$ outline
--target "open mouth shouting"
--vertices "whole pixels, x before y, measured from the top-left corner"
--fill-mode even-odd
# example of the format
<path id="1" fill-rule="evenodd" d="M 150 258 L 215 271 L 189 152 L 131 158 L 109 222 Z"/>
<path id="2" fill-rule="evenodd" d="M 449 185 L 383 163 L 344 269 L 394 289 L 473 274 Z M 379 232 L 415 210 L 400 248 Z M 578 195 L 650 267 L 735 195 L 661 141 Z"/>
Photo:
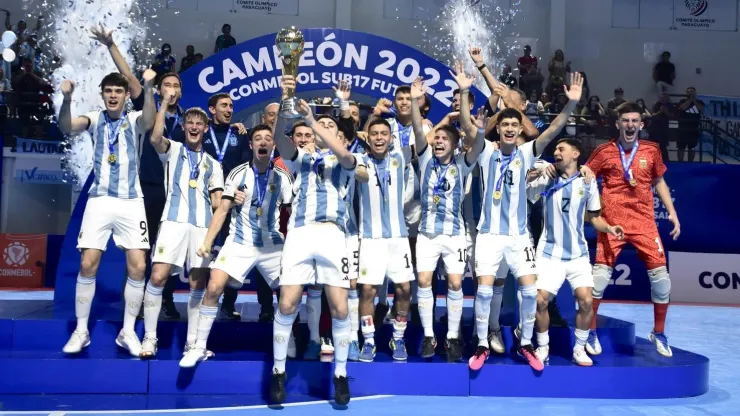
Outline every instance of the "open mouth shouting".
<path id="1" fill-rule="evenodd" d="M 266 147 L 261 147 L 257 149 L 257 152 L 258 156 L 268 156 L 268 151 Z"/>
<path id="2" fill-rule="evenodd" d="M 512 130 L 506 130 L 503 132 L 503 136 L 505 140 L 510 141 L 514 141 L 516 138 L 516 131 Z"/>
<path id="3" fill-rule="evenodd" d="M 624 130 L 624 139 L 627 141 L 634 141 L 637 136 L 637 128 L 631 127 L 629 127 Z"/>

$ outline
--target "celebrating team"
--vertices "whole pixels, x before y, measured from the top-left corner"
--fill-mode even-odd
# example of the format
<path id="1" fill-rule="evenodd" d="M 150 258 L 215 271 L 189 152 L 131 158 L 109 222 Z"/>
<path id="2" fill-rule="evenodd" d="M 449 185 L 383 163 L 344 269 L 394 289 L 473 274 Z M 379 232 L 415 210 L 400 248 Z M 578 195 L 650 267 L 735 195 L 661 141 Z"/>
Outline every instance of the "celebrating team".
<path id="1" fill-rule="evenodd" d="M 648 266 L 657 323 L 650 337 L 660 355 L 672 355 L 663 329 L 671 285 L 652 212 L 652 185 L 668 209 L 676 239 L 681 231 L 663 175 L 665 168 L 655 145 L 637 140 L 642 124 L 639 108 L 627 103 L 618 109 L 620 137 L 599 147 L 583 168 L 577 165 L 582 148 L 576 139 L 558 140 L 552 165 L 538 159 L 548 144 L 560 133 L 581 95 L 582 76 L 574 72 L 566 91 L 569 103 L 544 132 L 533 137 L 518 94 L 492 79 L 477 48 L 470 48 L 471 57 L 493 91 L 489 101 L 498 112 L 490 120 L 483 109 L 472 115 L 472 78 L 457 64 L 453 74 L 458 84 L 453 111 L 435 126 L 423 118 L 430 105 L 423 79 L 396 89 L 393 103 L 381 99 L 361 133 L 357 108 L 349 104 L 350 86 L 343 81 L 334 89 L 340 101 L 340 118 L 315 114 L 303 100 L 297 108 L 302 120 L 297 122 L 265 112 L 262 122 L 247 133 L 242 125 L 229 125 L 234 107 L 228 94 L 216 94 L 207 103 L 212 119 L 199 107 L 183 111 L 177 104 L 183 89 L 176 73 L 160 76 L 155 99 L 155 72 L 145 71 L 143 90 L 111 48 L 111 53 L 122 74 L 111 73 L 100 82 L 105 109 L 72 118 L 70 106 L 74 83 L 64 80 L 59 125 L 64 133 L 90 132 L 94 151 L 94 177 L 78 240 L 82 260 L 76 290 L 77 327 L 62 350 L 72 355 L 90 344 L 88 324 L 98 266 L 110 236 L 127 253 L 124 324 L 115 343 L 135 356 L 152 357 L 157 354 L 157 326 L 165 283 L 183 268 L 189 271 L 188 334 L 181 367 L 192 367 L 214 355 L 206 347 L 221 295 L 229 288 L 237 289 L 255 267 L 271 288 L 281 288 L 273 324 L 274 365 L 270 383 L 270 398 L 279 404 L 285 400 L 286 362 L 293 340 L 291 333 L 305 285 L 309 285 L 309 303 L 324 291 L 330 310 L 335 363 L 335 401 L 341 405 L 350 402 L 346 365 L 348 359 L 371 363 L 376 355 L 374 305 L 378 287 L 387 291 L 386 278 L 395 285 L 393 333 L 389 346 L 396 361 L 408 359 L 404 339 L 414 288 L 424 335 L 420 356 L 435 355 L 433 276 L 440 261 L 447 276 L 447 332 L 444 345 L 449 362 L 463 359 L 460 326 L 463 308 L 462 277 L 469 260 L 476 273 L 475 330 L 477 349 L 469 361 L 470 369 L 479 371 L 491 352 L 504 353 L 498 322 L 504 278 L 509 271 L 518 281 L 520 312 L 516 350 L 535 370 L 541 371 L 549 356 L 547 304 L 567 278 L 578 301 L 573 362 L 587 367 L 602 350 L 595 332 L 595 314 L 623 243 L 633 243 Z M 164 173 L 165 201 L 160 218 L 147 220 L 140 178 L 143 151 L 148 145 L 156 152 Z M 544 230 L 535 251 L 528 225 L 528 202 L 542 199 L 545 215 Z M 591 268 L 583 227 L 586 219 L 599 231 L 596 265 Z M 143 303 L 145 334 L 141 342 L 133 328 Z M 285 206 L 291 206 L 287 235 L 280 232 L 280 215 Z M 124 105 L 133 92 L 135 84 L 139 111 L 127 112 Z M 146 251 L 153 249 L 151 279 L 145 285 Z M 284 92 L 297 86 L 293 78 L 285 75 L 280 82 Z M 604 178 L 603 213 L 595 176 Z M 157 226 L 156 243 L 148 237 L 151 226 Z M 318 322 L 317 311 L 309 309 L 309 322 Z M 361 330 L 364 342 L 360 349 L 357 335 Z"/>

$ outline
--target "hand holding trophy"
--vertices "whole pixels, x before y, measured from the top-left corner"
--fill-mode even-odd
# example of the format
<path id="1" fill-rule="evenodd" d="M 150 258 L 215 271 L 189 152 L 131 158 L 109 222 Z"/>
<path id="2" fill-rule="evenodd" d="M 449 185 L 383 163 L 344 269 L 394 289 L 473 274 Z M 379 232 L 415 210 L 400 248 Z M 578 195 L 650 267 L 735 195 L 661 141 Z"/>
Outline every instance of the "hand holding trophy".
<path id="1" fill-rule="evenodd" d="M 304 51 L 304 38 L 302 32 L 293 26 L 287 28 L 283 28 L 276 36 L 276 45 L 279 49 L 283 68 L 282 67 L 283 76 L 292 76 L 297 82 L 297 71 L 301 56 Z M 301 118 L 301 114 L 296 110 L 299 102 L 295 95 L 295 88 L 285 88 L 282 93 L 283 98 L 280 105 L 279 115 L 284 118 L 289 119 L 297 119 Z"/>

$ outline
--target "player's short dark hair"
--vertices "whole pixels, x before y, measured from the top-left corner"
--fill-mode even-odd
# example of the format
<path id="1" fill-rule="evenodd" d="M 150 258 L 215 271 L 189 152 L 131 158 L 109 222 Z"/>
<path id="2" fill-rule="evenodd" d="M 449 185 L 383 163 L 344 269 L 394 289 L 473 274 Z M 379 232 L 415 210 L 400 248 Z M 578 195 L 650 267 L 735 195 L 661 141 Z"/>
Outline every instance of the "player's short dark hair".
<path id="1" fill-rule="evenodd" d="M 498 118 L 496 122 L 496 127 L 500 124 L 503 119 L 508 118 L 513 118 L 517 119 L 521 124 L 523 120 L 521 113 L 515 109 L 511 108 L 506 108 L 502 110 L 501 110 L 499 114 Z"/>
<path id="2" fill-rule="evenodd" d="M 250 130 L 249 135 L 249 141 L 251 142 L 255 136 L 256 132 L 263 131 L 270 131 L 272 134 L 272 127 L 267 124 L 262 123 L 255 126 Z"/>
<path id="3" fill-rule="evenodd" d="M 207 126 L 209 123 L 209 117 L 205 111 L 198 107 L 192 107 L 188 109 L 183 113 L 183 120 L 186 122 L 188 118 L 193 117 L 205 122 Z"/>
<path id="4" fill-rule="evenodd" d="M 371 128 L 377 125 L 382 125 L 386 126 L 389 130 L 390 131 L 392 131 L 390 124 L 385 119 L 381 118 L 376 118 L 371 121 L 368 125 L 367 129 L 368 133 L 371 129 Z"/>
<path id="5" fill-rule="evenodd" d="M 411 87 L 408 85 L 404 85 L 397 87 L 397 88 L 394 93 L 394 97 L 398 97 L 397 96 L 402 93 L 410 94 L 411 92 Z"/>
<path id="6" fill-rule="evenodd" d="M 623 114 L 632 113 L 637 113 L 642 115 L 642 108 L 637 104 L 633 102 L 626 102 L 617 107 L 617 113 L 620 118 Z"/>
<path id="7" fill-rule="evenodd" d="M 227 99 L 231 100 L 231 96 L 227 93 L 218 93 L 211 96 L 208 101 L 208 107 L 215 107 L 221 99 Z"/>
<path id="8" fill-rule="evenodd" d="M 576 150 L 581 154 L 583 154 L 583 146 L 580 140 L 573 138 L 563 138 L 559 140 L 558 139 L 557 144 L 564 143 L 572 147 Z"/>
<path id="9" fill-rule="evenodd" d="M 101 92 L 107 87 L 120 87 L 124 88 L 125 92 L 129 92 L 129 82 L 121 73 L 117 72 L 113 72 L 105 76 L 102 80 L 100 84 Z"/>
<path id="10" fill-rule="evenodd" d="M 163 74 L 158 80 L 156 85 L 157 89 L 161 89 L 161 86 L 164 79 L 168 78 L 173 77 L 177 79 L 179 83 L 181 88 L 182 88 L 182 81 L 179 75 L 179 74 L 173 72 L 170 72 Z"/>
<path id="11" fill-rule="evenodd" d="M 469 105 L 470 104 L 475 104 L 475 97 L 474 93 L 470 90 L 468 90 Z M 453 92 L 453 98 L 455 94 L 456 95 L 460 94 L 460 89 L 455 89 Z"/>
<path id="12" fill-rule="evenodd" d="M 315 119 L 316 121 L 317 122 L 322 119 L 328 118 L 335 122 L 335 124 L 339 125 L 338 124 L 337 119 L 331 115 L 326 113 L 318 115 Z"/>
<path id="13" fill-rule="evenodd" d="M 446 124 L 439 127 L 434 131 L 436 132 L 441 130 L 446 133 L 448 137 L 450 137 L 455 145 L 456 146 L 459 141 L 460 137 L 460 134 L 458 130 L 454 126 L 447 124 Z"/>
<path id="14" fill-rule="evenodd" d="M 288 134 L 288 136 L 292 137 L 295 133 L 296 129 L 300 127 L 309 127 L 303 120 L 296 122 L 291 128 Z"/>

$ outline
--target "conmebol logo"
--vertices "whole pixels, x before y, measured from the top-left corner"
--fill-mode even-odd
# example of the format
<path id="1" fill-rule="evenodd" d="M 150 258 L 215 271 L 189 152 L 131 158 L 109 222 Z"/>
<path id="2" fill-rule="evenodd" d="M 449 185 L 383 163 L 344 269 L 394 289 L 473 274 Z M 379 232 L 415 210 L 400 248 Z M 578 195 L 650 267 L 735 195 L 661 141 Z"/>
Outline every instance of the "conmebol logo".
<path id="1" fill-rule="evenodd" d="M 690 15 L 697 17 L 703 14 L 707 10 L 708 6 L 708 2 L 705 0 L 686 0 L 685 3 L 686 7 L 689 11 Z"/>

